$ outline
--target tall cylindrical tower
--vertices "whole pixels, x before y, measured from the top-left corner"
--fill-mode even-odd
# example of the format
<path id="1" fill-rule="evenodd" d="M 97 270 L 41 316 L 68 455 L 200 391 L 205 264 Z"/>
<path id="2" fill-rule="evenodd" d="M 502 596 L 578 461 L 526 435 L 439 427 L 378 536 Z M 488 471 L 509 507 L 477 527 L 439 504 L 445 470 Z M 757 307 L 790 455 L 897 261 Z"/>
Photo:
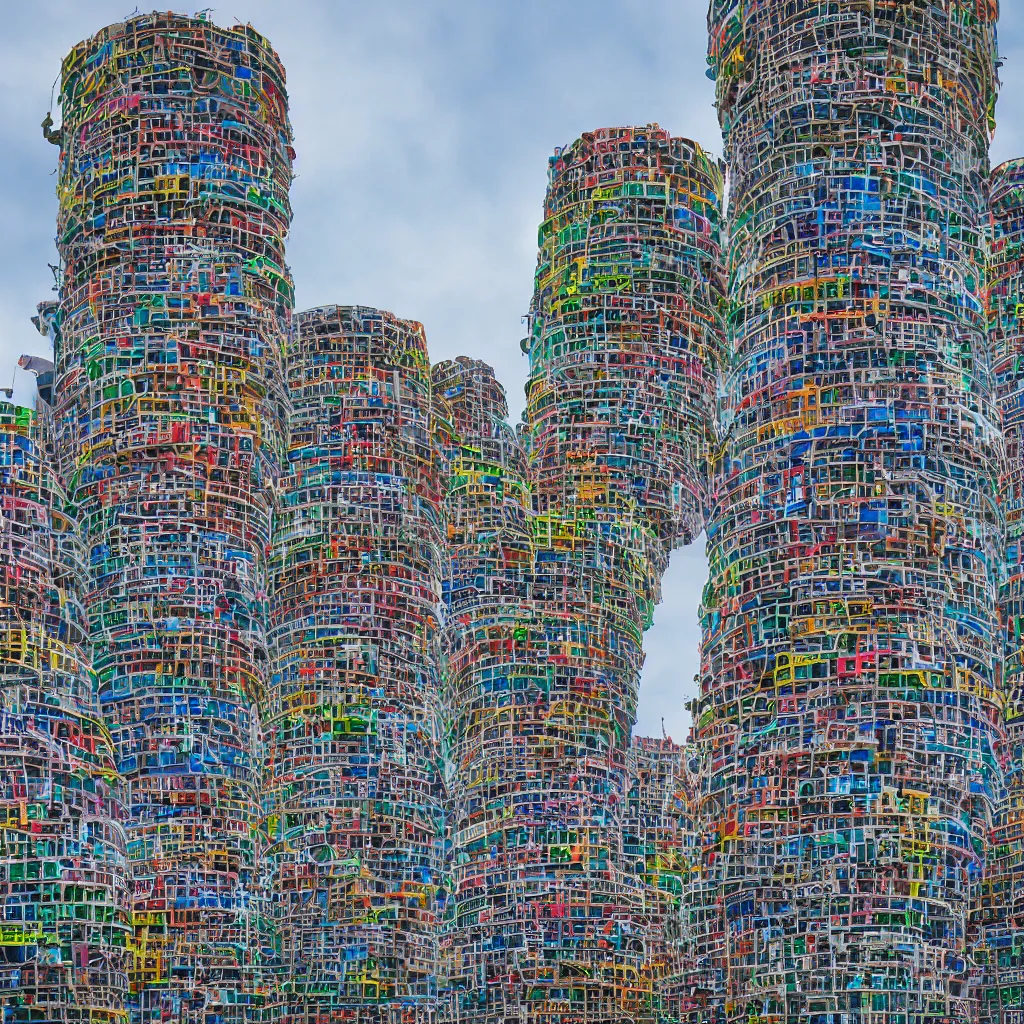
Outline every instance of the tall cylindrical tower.
<path id="1" fill-rule="evenodd" d="M 126 786 L 135 930 L 134 1003 L 141 1020 L 162 1017 L 184 1022 L 256 1020 L 267 991 L 261 969 L 274 958 L 260 894 L 255 831 L 259 821 L 258 710 L 266 686 L 265 581 L 273 493 L 284 445 L 282 350 L 293 295 L 284 259 L 292 155 L 282 66 L 268 42 L 249 26 L 221 29 L 202 19 L 151 13 L 111 26 L 74 48 L 63 62 L 61 92 L 63 127 L 49 136 L 60 144 L 58 245 L 61 258 L 60 303 L 55 315 L 57 446 L 88 547 L 90 632 L 103 707 Z"/>
<path id="2" fill-rule="evenodd" d="M 540 707 L 548 670 L 534 662 L 524 642 L 536 620 L 531 587 L 535 553 L 532 500 L 526 455 L 514 430 L 508 425 L 505 393 L 487 364 L 462 357 L 433 367 L 435 430 L 445 458 L 444 514 L 447 564 L 444 594 L 447 613 L 442 634 L 446 758 L 450 772 L 451 905 L 448 923 L 449 973 L 454 1021 L 504 1021 L 526 1006 L 548 919 L 562 895 L 551 893 L 542 908 L 528 901 L 542 889 L 552 844 L 568 851 L 568 837 L 531 826 L 541 812 L 545 711 Z"/>
<path id="3" fill-rule="evenodd" d="M 85 561 L 67 496 L 53 469 L 48 408 L 41 402 L 39 414 L 6 403 L 0 404 L 0 823 L 0 888 L 4 907 L 0 936 L 3 953 L 0 975 L 6 1018 L 13 1022 L 44 1020 L 67 1024 L 122 1024 L 126 1016 L 130 929 L 125 841 L 110 734 L 101 720 L 89 658 L 86 620 L 81 601 Z"/>
<path id="4" fill-rule="evenodd" d="M 970 1019 L 968 921 L 977 901 L 1003 746 L 996 598 L 1001 532 L 996 490 L 1002 451 L 990 371 L 982 299 L 990 118 L 995 96 L 995 4 L 976 0 L 715 2 L 710 11 L 711 59 L 730 170 L 729 336 L 734 360 L 727 383 L 729 434 L 709 537 L 710 579 L 705 593 L 702 677 L 694 734 L 703 768 L 696 815 L 711 903 L 694 900 L 691 942 L 697 958 L 717 964 L 729 1021 L 897 1019 L 918 1024 Z"/>
<path id="5" fill-rule="evenodd" d="M 1003 689 L 1006 698 L 1007 772 L 991 841 L 980 914 L 981 941 L 974 955 L 983 972 L 980 1018 L 1003 1023 L 1024 1010 L 1024 799 L 1024 460 L 1024 216 L 1024 160 L 1015 160 L 997 167 L 992 174 L 990 199 L 991 219 L 989 274 L 989 334 L 1006 454 L 999 490 L 1005 517 L 1004 575 L 1000 595 L 1001 624 L 1004 632 Z"/>
<path id="6" fill-rule="evenodd" d="M 504 401 L 473 367 L 440 369 L 453 380 L 434 380 L 438 393 L 451 391 L 456 432 L 467 431 L 453 464 L 447 501 L 452 567 L 445 649 L 453 750 L 454 988 L 466 991 L 458 1006 L 472 1020 L 621 1022 L 651 1018 L 653 1002 L 643 875 L 623 848 L 623 822 L 628 815 L 628 756 L 642 657 L 641 643 L 671 546 L 700 532 L 707 488 L 700 468 L 710 445 L 721 338 L 716 319 L 721 290 L 717 241 L 719 170 L 697 146 L 650 126 L 592 132 L 552 159 L 528 345 L 531 363 L 524 451 L 503 423 Z"/>
<path id="7" fill-rule="evenodd" d="M 435 1020 L 443 866 L 444 794 L 439 748 L 437 638 L 441 585 L 438 471 L 430 430 L 430 369 L 422 326 L 370 308 L 327 306 L 297 315 L 286 365 L 292 404 L 289 457 L 274 537 L 270 644 L 273 672 L 264 725 L 267 739 L 264 790 L 268 869 L 283 944 L 283 1020 L 300 1024 L 338 1020 L 394 1022 Z"/>

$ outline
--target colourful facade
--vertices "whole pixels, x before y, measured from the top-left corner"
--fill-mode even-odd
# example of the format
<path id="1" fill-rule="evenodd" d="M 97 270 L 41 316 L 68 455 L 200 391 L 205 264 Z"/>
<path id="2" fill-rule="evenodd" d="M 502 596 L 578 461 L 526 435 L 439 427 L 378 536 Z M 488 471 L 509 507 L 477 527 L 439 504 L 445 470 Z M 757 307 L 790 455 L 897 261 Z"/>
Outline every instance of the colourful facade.
<path id="1" fill-rule="evenodd" d="M 690 543 L 703 529 L 710 483 L 707 466 L 717 440 L 716 385 L 726 351 L 719 317 L 724 285 L 720 244 L 721 168 L 699 145 L 650 124 L 644 128 L 612 128 L 590 132 L 549 159 L 549 177 L 530 315 L 528 404 L 525 421 L 540 513 L 560 514 L 580 507 L 613 520 L 620 507 L 636 511 L 653 539 L 667 551 L 676 543 Z"/>
<path id="2" fill-rule="evenodd" d="M 84 555 L 66 493 L 53 468 L 48 407 L 42 402 L 38 413 L 2 402 L 0 412 L 0 856 L 3 919 L 0 923 L 0 991 L 3 995 L 4 1020 L 14 1023 L 45 1020 L 67 1024 L 121 1024 L 126 1018 L 126 997 L 131 938 L 125 841 L 111 737 L 101 718 L 89 656 L 87 624 L 83 605 Z"/>
<path id="3" fill-rule="evenodd" d="M 980 908 L 977 917 L 979 932 L 975 958 L 981 972 L 979 1017 L 993 1021 L 1012 1021 L 1024 1008 L 1024 908 L 1021 887 L 1024 877 L 1024 734 L 1024 658 L 1024 548 L 1024 465 L 1021 445 L 1023 424 L 1021 398 L 1024 340 L 1021 285 L 1024 281 L 1022 242 L 1024 238 L 1024 162 L 1012 161 L 993 170 L 990 186 L 991 215 L 988 310 L 992 363 L 1006 452 L 999 489 L 1005 520 L 1005 543 L 1000 595 L 1000 611 L 1005 643 L 1002 666 L 1002 688 L 1006 703 L 1006 769 L 992 834 Z"/>
<path id="4" fill-rule="evenodd" d="M 534 653 L 543 629 L 532 587 L 537 547 L 526 453 L 507 421 L 506 395 L 488 365 L 465 358 L 438 364 L 433 370 L 436 433 L 446 459 L 443 510 L 446 538 L 445 622 L 441 637 L 445 750 L 450 776 L 450 909 L 446 936 L 448 984 L 455 1020 L 503 1019 L 540 998 L 541 941 L 529 937 L 573 927 L 562 910 L 563 888 L 553 883 L 559 864 L 569 867 L 574 847 L 577 870 L 585 837 L 568 824 L 569 805 L 556 806 L 547 780 L 563 750 L 563 737 L 551 738 L 563 708 L 549 706 L 545 698 L 554 668 Z M 563 827 L 548 829 L 546 825 L 560 813 Z"/>
<path id="5" fill-rule="evenodd" d="M 212 1023 L 261 1020 L 276 959 L 257 847 L 260 810 L 259 710 L 267 689 L 266 568 L 274 493 L 285 443 L 284 340 L 292 299 L 284 253 L 292 156 L 282 68 L 268 42 L 248 26 L 223 30 L 202 19 L 152 14 L 111 26 L 74 48 L 64 62 L 61 79 L 62 128 L 49 136 L 60 145 L 58 243 L 62 272 L 59 304 L 48 321 L 55 336 L 55 444 L 87 549 L 89 627 L 102 707 L 124 783 L 134 927 L 131 1001 L 138 1019 Z"/>
<path id="6" fill-rule="evenodd" d="M 702 679 L 693 735 L 700 762 L 695 818 L 704 874 L 691 902 L 690 948 L 718 971 L 723 1019 L 768 1022 L 886 1019 L 915 1024 L 973 1019 L 971 948 L 1005 743 L 997 599 L 1002 531 L 998 492 L 1003 447 L 989 362 L 984 306 L 988 146 L 995 93 L 995 6 L 944 0 L 930 3 L 712 3 L 710 52 L 730 173 L 728 338 L 733 357 L 724 390 L 727 437 L 709 530 L 710 579 L 705 593 Z"/>
<path id="7" fill-rule="evenodd" d="M 623 872 L 640 885 L 644 907 L 646 969 L 652 984 L 652 1017 L 657 1020 L 678 1019 L 685 1011 L 683 994 L 679 989 L 679 978 L 685 974 L 681 929 L 682 901 L 692 864 L 690 821 L 688 815 L 690 784 L 686 747 L 668 739 L 634 736 L 627 759 L 628 796 L 623 822 Z"/>
<path id="8" fill-rule="evenodd" d="M 283 954 L 282 1003 L 285 1022 L 430 1020 L 437 1014 L 440 926 L 444 903 L 444 787 L 440 749 L 437 633 L 442 574 L 438 463 L 431 437 L 431 379 L 423 327 L 367 307 L 327 306 L 297 315 L 288 351 L 287 376 L 291 398 L 290 449 L 276 522 L 272 561 L 269 645 L 273 669 L 264 719 L 265 857 Z"/>

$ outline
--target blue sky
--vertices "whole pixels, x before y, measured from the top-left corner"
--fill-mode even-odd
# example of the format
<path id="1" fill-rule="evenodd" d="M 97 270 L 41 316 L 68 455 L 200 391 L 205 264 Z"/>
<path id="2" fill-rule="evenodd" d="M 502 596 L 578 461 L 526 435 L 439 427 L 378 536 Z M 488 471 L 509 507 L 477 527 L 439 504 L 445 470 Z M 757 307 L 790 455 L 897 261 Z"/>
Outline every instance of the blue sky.
<path id="1" fill-rule="evenodd" d="M 518 345 L 529 300 L 548 155 L 589 128 L 653 122 L 721 151 L 711 84 L 705 76 L 705 3 L 686 0 L 227 0 L 210 14 L 220 24 L 249 21 L 272 40 L 286 65 L 297 154 L 289 260 L 296 279 L 298 309 L 327 302 L 372 304 L 424 323 L 434 360 L 467 354 L 493 363 L 518 413 L 527 366 Z M 29 321 L 37 302 L 52 295 L 55 151 L 39 133 L 63 55 L 76 41 L 133 12 L 124 0 L 5 0 L 0 50 L 0 228 L 5 241 L 0 279 L 0 386 L 9 386 L 19 353 L 48 353 Z M 699 546 L 675 554 L 648 647 L 638 729 L 684 739 L 689 718 L 682 703 L 694 692 L 698 639 L 696 609 L 707 566 Z M 1024 154 L 1024 0 L 1004 0 L 1000 51 L 1006 62 L 994 160 Z M 32 382 L 18 371 L 15 397 L 27 402 Z"/>

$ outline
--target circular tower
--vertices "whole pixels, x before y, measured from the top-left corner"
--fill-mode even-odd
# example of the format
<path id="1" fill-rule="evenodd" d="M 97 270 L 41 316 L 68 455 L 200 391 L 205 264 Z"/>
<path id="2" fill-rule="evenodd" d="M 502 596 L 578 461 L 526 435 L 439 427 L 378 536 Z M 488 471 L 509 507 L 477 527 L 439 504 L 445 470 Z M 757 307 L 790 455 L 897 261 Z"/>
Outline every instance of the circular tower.
<path id="1" fill-rule="evenodd" d="M 141 1019 L 168 1018 L 183 1022 L 256 1020 L 267 997 L 264 970 L 274 960 L 257 865 L 256 830 L 259 819 L 258 710 L 266 687 L 265 584 L 273 493 L 284 446 L 282 354 L 293 294 L 284 259 L 292 155 L 282 65 L 267 41 L 247 25 L 224 30 L 202 19 L 153 13 L 108 27 L 69 52 L 61 75 L 62 128 L 47 135 L 60 145 L 58 244 L 61 261 L 60 302 L 54 316 L 56 444 L 88 549 L 90 634 L 102 705 L 125 782 L 134 920 L 133 1003 Z"/>
<path id="2" fill-rule="evenodd" d="M 722 354 L 717 227 L 721 181 L 718 168 L 699 147 L 653 126 L 590 132 L 552 158 L 530 320 L 528 405 L 519 443 L 502 424 L 503 406 L 466 379 L 464 392 L 485 408 L 467 418 L 485 429 L 465 439 L 448 494 L 450 530 L 454 528 L 447 688 L 454 706 L 454 982 L 468 992 L 460 1004 L 474 1020 L 622 1022 L 651 1017 L 654 982 L 647 940 L 653 913 L 635 828 L 630 830 L 630 742 L 642 661 L 642 642 L 672 545 L 691 540 L 702 528 L 708 493 L 704 466 L 714 438 L 715 382 Z"/>
<path id="3" fill-rule="evenodd" d="M 703 881 L 693 891 L 689 939 L 698 959 L 718 970 L 725 1019 L 763 1022 L 895 1019 L 917 1024 L 972 1017 L 968 947 L 1003 748 L 1002 703 L 995 671 L 1000 655 L 996 604 L 1001 535 L 997 488 L 1002 449 L 988 357 L 983 301 L 989 133 L 995 96 L 995 5 L 974 0 L 715 2 L 710 9 L 711 61 L 730 172 L 727 439 L 709 536 L 710 578 L 705 594 L 701 693 L 694 717 L 701 781 L 695 816 L 703 851 Z"/>
<path id="4" fill-rule="evenodd" d="M 273 670 L 264 724 L 266 739 L 264 797 L 269 878 L 282 940 L 284 1020 L 290 1024 L 336 1020 L 430 1022 L 436 1013 L 443 855 L 444 793 L 439 750 L 437 636 L 441 585 L 438 471 L 430 429 L 431 383 L 423 326 L 370 308 L 327 306 L 297 314 L 287 357 L 287 380 L 291 397 L 290 446 L 275 528 L 271 585 L 270 642 Z"/>

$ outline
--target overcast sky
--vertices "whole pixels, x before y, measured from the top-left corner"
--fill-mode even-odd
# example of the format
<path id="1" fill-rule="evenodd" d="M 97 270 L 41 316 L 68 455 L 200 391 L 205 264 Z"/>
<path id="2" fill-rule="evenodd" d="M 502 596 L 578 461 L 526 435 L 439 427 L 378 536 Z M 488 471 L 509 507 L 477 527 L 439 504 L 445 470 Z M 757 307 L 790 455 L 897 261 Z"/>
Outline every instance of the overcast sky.
<path id="1" fill-rule="evenodd" d="M 518 345 L 529 300 L 549 153 L 591 128 L 653 122 L 721 151 L 705 57 L 705 2 L 684 0 L 227 0 L 210 14 L 221 25 L 247 20 L 271 39 L 287 67 L 295 146 L 294 223 L 288 249 L 299 309 L 330 302 L 374 305 L 425 323 L 433 360 L 467 354 L 492 362 L 508 390 L 514 415 L 520 411 L 527 363 Z M 133 12 L 124 0 L 0 0 L 5 24 L 0 41 L 0 226 L 4 240 L 0 285 L 0 386 L 9 386 L 19 353 L 49 353 L 29 322 L 37 302 L 52 295 L 56 150 L 42 139 L 40 129 L 64 53 L 79 40 Z M 695 613 L 707 566 L 699 546 L 675 554 L 654 628 L 649 632 L 638 731 L 684 737 L 690 720 L 682 703 L 693 693 L 699 635 Z M 1024 154 L 1024 0 L 1004 0 L 1001 46 L 1004 86 L 994 160 Z M 15 397 L 28 401 L 32 382 L 18 371 Z"/>

